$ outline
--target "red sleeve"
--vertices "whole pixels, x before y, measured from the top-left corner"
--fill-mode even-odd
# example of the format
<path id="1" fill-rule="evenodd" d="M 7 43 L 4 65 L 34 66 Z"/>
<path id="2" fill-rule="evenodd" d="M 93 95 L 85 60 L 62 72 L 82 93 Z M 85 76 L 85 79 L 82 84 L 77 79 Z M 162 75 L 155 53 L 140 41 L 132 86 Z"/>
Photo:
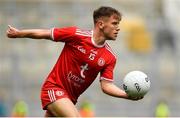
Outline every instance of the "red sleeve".
<path id="1" fill-rule="evenodd" d="M 59 41 L 63 42 L 67 42 L 75 38 L 72 38 L 75 36 L 76 28 L 77 27 L 65 27 L 63 28 L 52 28 L 51 31 L 51 36 L 54 41 L 58 42 Z"/>
<path id="2" fill-rule="evenodd" d="M 100 80 L 114 81 L 113 80 L 113 73 L 116 62 L 116 60 L 114 60 L 114 61 L 107 65 L 107 67 L 101 71 Z"/>

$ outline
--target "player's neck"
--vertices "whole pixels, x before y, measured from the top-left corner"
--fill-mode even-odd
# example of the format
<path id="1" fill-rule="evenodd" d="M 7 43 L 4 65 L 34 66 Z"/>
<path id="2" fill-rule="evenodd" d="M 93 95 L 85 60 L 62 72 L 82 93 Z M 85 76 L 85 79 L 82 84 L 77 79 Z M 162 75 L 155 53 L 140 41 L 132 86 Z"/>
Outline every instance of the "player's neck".
<path id="1" fill-rule="evenodd" d="M 105 41 L 106 41 L 104 35 L 100 34 L 102 33 L 96 29 L 94 29 L 93 32 L 93 39 L 95 44 L 98 45 L 104 45 Z"/>

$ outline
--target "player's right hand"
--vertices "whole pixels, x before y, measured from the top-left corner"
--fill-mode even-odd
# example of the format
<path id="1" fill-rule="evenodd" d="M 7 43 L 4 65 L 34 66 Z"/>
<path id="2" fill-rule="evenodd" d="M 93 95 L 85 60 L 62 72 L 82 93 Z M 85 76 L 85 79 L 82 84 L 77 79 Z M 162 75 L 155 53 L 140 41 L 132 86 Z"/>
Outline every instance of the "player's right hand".
<path id="1" fill-rule="evenodd" d="M 15 28 L 10 25 L 8 25 L 8 28 L 6 34 L 7 32 L 7 37 L 12 38 L 18 38 L 18 36 L 19 30 Z"/>

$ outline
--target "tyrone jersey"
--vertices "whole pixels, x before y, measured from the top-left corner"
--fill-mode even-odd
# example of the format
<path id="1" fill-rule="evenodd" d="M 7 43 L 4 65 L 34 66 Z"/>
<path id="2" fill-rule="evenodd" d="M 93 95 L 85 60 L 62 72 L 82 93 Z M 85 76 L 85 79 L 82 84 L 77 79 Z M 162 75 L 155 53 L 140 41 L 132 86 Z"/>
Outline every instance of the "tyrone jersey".
<path id="1" fill-rule="evenodd" d="M 113 81 L 113 70 L 116 62 L 116 58 L 111 49 L 107 43 L 103 43 L 105 44 L 100 46 L 96 45 L 93 39 L 93 31 L 86 30 L 82 30 L 76 27 L 66 27 L 64 28 L 53 28 L 52 31 L 52 39 L 57 42 L 59 41 L 65 43 L 64 47 L 53 69 L 47 78 L 47 82 L 48 81 L 57 85 L 61 87 L 65 90 L 66 90 L 69 95 L 70 98 L 74 101 L 76 101 L 79 96 L 88 88 L 90 84 L 94 81 L 100 71 L 100 80 L 104 79 L 105 80 L 109 81 Z"/>

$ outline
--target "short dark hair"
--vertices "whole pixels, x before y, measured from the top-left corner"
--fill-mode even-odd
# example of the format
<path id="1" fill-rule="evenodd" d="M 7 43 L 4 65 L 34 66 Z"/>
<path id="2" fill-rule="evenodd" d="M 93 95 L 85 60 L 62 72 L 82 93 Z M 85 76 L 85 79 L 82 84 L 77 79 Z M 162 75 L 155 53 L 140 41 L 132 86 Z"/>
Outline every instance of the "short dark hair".
<path id="1" fill-rule="evenodd" d="M 110 17 L 115 14 L 116 15 L 120 18 L 118 19 L 121 19 L 121 13 L 117 10 L 114 8 L 106 6 L 101 6 L 101 7 L 95 10 L 94 9 L 93 15 L 93 19 L 95 24 L 99 18 L 104 17 Z"/>

